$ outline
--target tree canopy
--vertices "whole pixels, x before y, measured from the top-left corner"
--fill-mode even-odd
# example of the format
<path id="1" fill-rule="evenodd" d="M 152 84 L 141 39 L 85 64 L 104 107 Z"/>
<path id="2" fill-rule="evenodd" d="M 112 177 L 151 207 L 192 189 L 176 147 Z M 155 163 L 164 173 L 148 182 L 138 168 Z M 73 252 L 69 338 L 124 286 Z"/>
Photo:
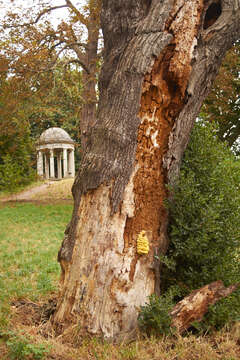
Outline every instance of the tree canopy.
<path id="1" fill-rule="evenodd" d="M 209 120 L 217 123 L 218 125 L 217 135 L 221 141 L 227 141 L 230 147 L 234 146 L 238 152 L 239 150 L 240 126 L 240 51 L 240 43 L 238 40 L 227 54 L 220 69 L 219 73 L 214 83 L 211 91 L 204 103 L 202 109 L 201 116 Z"/>
<path id="2" fill-rule="evenodd" d="M 54 126 L 61 127 L 66 130 L 75 141 L 79 145 L 79 114 L 81 110 L 82 98 L 82 75 L 78 65 L 70 65 L 66 68 L 60 64 L 53 69 L 27 76 L 12 73 L 11 68 L 8 67 L 8 61 L 2 57 L 1 60 L 0 84 L 0 163 L 2 166 L 2 171 L 9 177 L 10 168 L 7 170 L 6 166 L 12 162 L 15 164 L 13 169 L 14 175 L 12 179 L 18 179 L 14 186 L 10 186 L 12 190 L 19 185 L 30 182 L 33 178 L 33 169 L 36 165 L 35 150 L 35 142 L 42 132 L 46 129 Z M 2 184 L 1 189 L 5 189 L 10 188 L 8 184 L 5 180 Z M 76 156 L 79 164 L 80 146 L 77 146 Z"/>
<path id="3" fill-rule="evenodd" d="M 97 100 L 96 87 L 99 60 L 101 55 L 99 53 L 99 42 L 100 16 L 101 0 L 87 0 L 84 5 L 80 4 L 75 5 L 69 0 L 63 0 L 62 4 L 56 5 L 52 5 L 52 1 L 40 1 L 32 7 L 23 4 L 18 8 L 15 3 L 8 12 L 2 25 L 2 52 L 9 62 L 9 67 L 13 73 L 23 76 L 33 76 L 37 73 L 46 72 L 59 65 L 66 66 L 70 64 L 78 64 L 82 70 L 82 92 L 81 111 L 80 115 L 81 121 L 79 122 L 82 138 L 82 142 L 84 137 L 83 133 L 94 121 Z M 55 26 L 51 20 L 59 9 L 66 8 L 67 19 L 62 20 Z"/>

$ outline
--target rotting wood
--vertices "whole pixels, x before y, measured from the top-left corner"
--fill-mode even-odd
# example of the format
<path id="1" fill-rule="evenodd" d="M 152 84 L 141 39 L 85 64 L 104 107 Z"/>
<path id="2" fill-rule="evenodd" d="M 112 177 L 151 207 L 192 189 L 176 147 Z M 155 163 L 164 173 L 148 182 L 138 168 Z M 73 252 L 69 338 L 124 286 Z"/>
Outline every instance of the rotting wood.
<path id="1" fill-rule="evenodd" d="M 219 300 L 223 298 L 228 296 L 238 288 L 240 287 L 240 283 L 232 285 L 228 287 L 224 287 L 223 281 L 219 280 L 207 285 L 206 285 L 199 289 L 194 291 L 178 303 L 174 307 L 170 314 L 172 318 L 171 326 L 177 329 L 178 333 L 182 333 L 188 329 L 194 321 L 200 322 L 208 310 L 209 306 L 215 304 Z"/>
<path id="2" fill-rule="evenodd" d="M 168 219 L 168 214 L 164 202 L 168 196 L 166 186 L 166 172 L 163 166 L 163 158 L 168 149 L 169 136 L 172 131 L 175 121 L 185 104 L 185 93 L 192 66 L 193 49 L 201 19 L 200 15 L 203 8 L 203 0 L 198 0 L 193 3 L 177 0 L 164 30 L 173 33 L 172 41 L 155 61 L 151 71 L 146 73 L 143 83 L 139 115 L 141 121 L 138 131 L 136 162 L 138 169 L 134 178 L 134 195 L 135 209 L 134 216 L 127 219 L 124 235 L 125 248 L 135 246 L 138 234 L 143 230 L 147 232 L 150 244 L 150 252 L 148 256 L 148 261 L 155 271 L 155 276 L 158 277 L 156 257 L 159 253 L 164 253 L 167 248 L 168 241 L 166 231 L 166 226 Z M 133 281 L 137 261 L 144 261 L 137 253 L 132 260 L 130 278 Z M 155 292 L 159 293 L 159 281 L 156 281 Z"/>

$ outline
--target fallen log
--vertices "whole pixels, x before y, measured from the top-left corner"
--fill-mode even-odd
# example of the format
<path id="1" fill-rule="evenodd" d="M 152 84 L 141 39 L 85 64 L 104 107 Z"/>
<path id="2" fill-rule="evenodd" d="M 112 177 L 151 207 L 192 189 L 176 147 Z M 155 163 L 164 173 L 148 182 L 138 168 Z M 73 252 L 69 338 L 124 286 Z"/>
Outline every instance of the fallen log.
<path id="1" fill-rule="evenodd" d="M 226 297 L 236 290 L 240 285 L 240 283 L 236 284 L 230 286 L 225 288 L 223 282 L 220 280 L 202 287 L 202 288 L 195 290 L 182 300 L 178 303 L 174 307 L 170 314 L 172 318 L 171 326 L 176 328 L 179 333 L 182 333 L 189 328 L 194 321 L 200 322 L 205 314 L 208 310 L 209 306 L 214 304 L 222 298 Z"/>

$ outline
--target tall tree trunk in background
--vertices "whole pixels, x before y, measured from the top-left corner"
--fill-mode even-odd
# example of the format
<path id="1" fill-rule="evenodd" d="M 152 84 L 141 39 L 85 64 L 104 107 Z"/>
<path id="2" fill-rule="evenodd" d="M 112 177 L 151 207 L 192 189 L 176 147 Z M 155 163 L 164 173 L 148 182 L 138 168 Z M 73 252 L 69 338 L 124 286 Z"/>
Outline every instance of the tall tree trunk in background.
<path id="1" fill-rule="evenodd" d="M 163 202 L 167 196 L 166 184 L 173 183 L 178 173 L 181 159 L 196 117 L 215 77 L 223 56 L 240 34 L 240 15 L 239 2 L 235 0 L 210 1 L 198 0 L 127 0 L 123 2 L 116 0 L 103 0 L 102 21 L 105 48 L 104 61 L 100 81 L 100 96 L 96 124 L 89 130 L 81 167 L 74 184 L 74 210 L 71 223 L 67 230 L 59 255 L 62 271 L 62 290 L 53 321 L 59 332 L 71 324 L 78 323 L 90 333 L 112 338 L 118 338 L 129 333 L 136 328 L 138 307 L 147 301 L 147 297 L 155 291 L 159 293 L 160 267 L 156 255 L 167 252 L 168 242 L 166 233 L 168 218 Z M 144 229 L 150 246 L 149 254 L 141 255 L 137 254 L 137 240 Z"/>
<path id="2" fill-rule="evenodd" d="M 92 48 L 86 54 L 88 67 L 90 71 L 88 74 L 85 70 L 82 73 L 82 84 L 83 88 L 82 93 L 83 102 L 80 115 L 80 122 L 81 144 L 82 148 L 85 147 L 87 128 L 92 127 L 96 119 L 96 108 L 97 102 L 96 91 L 97 77 L 96 79 L 97 71 L 97 52 L 98 38 L 91 40 L 88 45 Z"/>
<path id="3" fill-rule="evenodd" d="M 100 26 L 99 21 L 99 15 L 100 9 L 97 11 L 90 8 L 90 12 L 87 27 L 88 37 L 85 58 L 86 67 L 89 71 L 87 74 L 86 70 L 83 70 L 82 75 L 82 79 L 83 89 L 82 93 L 83 103 L 80 116 L 80 123 L 81 143 L 81 147 L 84 149 L 86 145 L 86 140 L 87 130 L 92 127 L 96 120 L 96 114 L 97 96 L 96 91 L 98 67 L 98 47 Z"/>

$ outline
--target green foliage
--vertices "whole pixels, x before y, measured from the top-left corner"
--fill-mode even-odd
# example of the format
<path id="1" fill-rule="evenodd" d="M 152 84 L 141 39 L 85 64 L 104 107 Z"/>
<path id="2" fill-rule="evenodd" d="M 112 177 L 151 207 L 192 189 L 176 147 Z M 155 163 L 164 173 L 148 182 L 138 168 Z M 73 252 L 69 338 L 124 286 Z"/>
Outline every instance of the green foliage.
<path id="1" fill-rule="evenodd" d="M 4 191 L 13 192 L 17 190 L 21 185 L 26 185 L 35 179 L 36 175 L 30 165 L 30 156 L 29 156 L 23 152 L 20 160 L 9 154 L 5 156 L 1 159 L 3 164 L 0 164 L 0 191 Z"/>
<path id="2" fill-rule="evenodd" d="M 156 257 L 154 258 L 161 262 L 161 264 L 164 264 L 167 268 L 171 270 L 175 270 L 176 266 L 176 264 L 175 260 L 166 256 L 162 254 L 158 255 L 160 256 L 155 255 L 154 257 Z"/>
<path id="3" fill-rule="evenodd" d="M 217 135 L 221 141 L 228 141 L 229 146 L 233 146 L 236 153 L 239 153 L 240 149 L 238 140 L 240 135 L 240 124 L 239 120 L 240 114 L 240 81 L 239 77 L 240 63 L 240 43 L 239 41 L 234 44 L 233 48 L 229 50 L 225 57 L 211 91 L 204 103 L 202 108 L 201 117 L 209 121 L 213 121 L 218 123 Z"/>
<path id="4" fill-rule="evenodd" d="M 25 100 L 20 101 L 21 96 L 19 95 L 21 87 L 18 79 L 11 78 L 7 79 L 5 75 L 0 72 L 0 191 L 15 191 L 20 185 L 25 185 L 33 180 L 34 176 L 32 168 L 32 164 L 31 155 L 33 151 L 32 141 L 30 135 L 30 131 L 25 109 Z M 24 95 L 24 91 L 22 88 L 22 92 Z"/>
<path id="5" fill-rule="evenodd" d="M 240 267 L 239 257 L 240 253 L 240 210 L 240 161 L 234 156 L 226 145 L 217 139 L 215 126 L 211 124 L 197 123 L 193 132 L 190 143 L 184 157 L 179 180 L 174 189 L 174 199 L 169 205 L 171 216 L 169 231 L 170 245 L 168 253 L 169 261 L 177 264 L 175 268 L 164 267 L 163 276 L 163 290 L 167 289 L 173 285 L 178 285 L 183 295 L 187 294 L 191 291 L 213 281 L 222 280 L 228 285 L 239 281 Z M 220 327 L 229 321 L 240 317 L 240 291 L 236 293 L 211 308 L 205 325 Z"/>
<path id="6" fill-rule="evenodd" d="M 173 306 L 172 300 L 170 296 L 166 294 L 159 297 L 154 294 L 149 297 L 149 303 L 145 305 L 140 307 L 140 310 L 138 318 L 138 322 L 140 330 L 144 332 L 148 335 L 154 335 L 169 334 L 171 330 L 170 327 L 171 322 L 171 318 L 169 314 Z"/>
<path id="7" fill-rule="evenodd" d="M 36 153 L 34 144 L 44 130 L 50 127 L 60 127 L 67 131 L 76 143 L 75 155 L 78 164 L 80 162 L 79 135 L 79 119 L 82 101 L 81 95 L 82 89 L 82 74 L 78 67 L 71 67 L 65 68 L 60 64 L 53 70 L 46 72 L 35 72 L 26 76 L 22 76 L 12 73 L 8 77 L 8 64 L 7 60 L 0 57 L 0 66 L 4 59 L 4 71 L 0 71 L 0 173 L 1 177 L 0 184 L 0 191 L 15 191 L 19 186 L 29 184 L 33 179 L 33 173 L 36 166 Z"/>
<path id="8" fill-rule="evenodd" d="M 20 172 L 21 170 L 15 162 L 12 162 L 10 155 L 6 155 L 2 160 L 3 160 L 3 164 L 0 165 L 0 190 L 5 189 L 11 192 L 15 190 L 18 187 L 21 180 Z"/>
<path id="9" fill-rule="evenodd" d="M 45 345 L 46 344 L 35 344 L 30 341 L 32 340 L 27 338 L 21 334 L 15 334 L 14 332 L 10 331 L 0 334 L 2 338 L 3 337 L 7 339 L 6 343 L 8 348 L 8 356 L 9 356 L 11 360 L 26 360 L 30 359 L 35 360 L 39 360 L 44 359 L 46 354 L 50 352 L 50 347 Z"/>
<path id="10" fill-rule="evenodd" d="M 66 131 L 75 142 L 75 153 L 76 165 L 78 165 L 80 161 L 80 115 L 82 103 L 82 74 L 78 66 L 77 68 L 70 67 L 66 68 L 59 63 L 53 70 L 39 75 L 34 90 L 27 101 L 28 105 L 28 114 L 31 134 L 31 138 L 35 141 L 37 140 L 43 131 L 51 127 L 60 127 Z"/>
<path id="11" fill-rule="evenodd" d="M 222 328 L 227 324 L 233 321 L 240 321 L 240 313 L 239 309 L 240 297 L 240 291 L 239 289 L 226 298 L 220 300 L 214 305 L 210 307 L 208 312 L 201 323 L 197 325 L 200 331 L 204 331 L 214 329 L 218 330 Z"/>
<path id="12" fill-rule="evenodd" d="M 79 141 L 79 120 L 82 101 L 82 74 L 79 68 L 74 69 L 71 67 L 66 68 L 59 63 L 55 68 L 47 73 L 39 74 L 37 79 L 35 81 L 35 86 L 30 97 L 28 99 L 28 109 L 31 132 L 31 137 L 35 140 L 37 140 L 43 131 L 50 127 L 60 127 L 67 131 L 72 138 L 76 141 Z"/>

